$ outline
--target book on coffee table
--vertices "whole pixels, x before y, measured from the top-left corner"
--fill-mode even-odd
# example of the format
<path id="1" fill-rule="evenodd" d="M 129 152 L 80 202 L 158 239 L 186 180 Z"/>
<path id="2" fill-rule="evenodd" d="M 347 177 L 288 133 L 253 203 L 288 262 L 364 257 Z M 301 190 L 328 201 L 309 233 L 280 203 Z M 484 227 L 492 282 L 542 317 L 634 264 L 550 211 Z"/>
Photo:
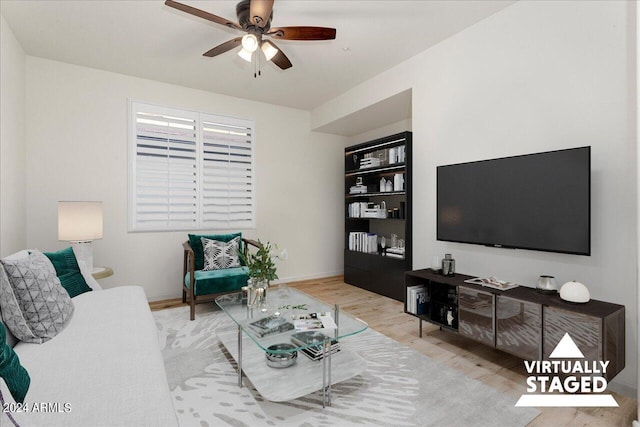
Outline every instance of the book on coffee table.
<path id="1" fill-rule="evenodd" d="M 296 331 L 306 331 L 324 329 L 336 329 L 337 325 L 331 316 L 331 312 L 321 312 L 317 313 L 312 313 L 301 315 L 294 319 L 293 321 Z"/>
<path id="2" fill-rule="evenodd" d="M 322 344 L 325 340 L 330 337 L 318 331 L 304 331 L 295 333 L 291 336 L 291 340 L 295 345 L 302 346 L 306 346 L 311 344 L 315 344 L 300 350 L 303 353 L 312 360 L 319 360 L 323 358 L 323 353 Z M 332 338 L 330 351 L 332 355 L 340 350 L 339 343 Z"/>
<path id="3" fill-rule="evenodd" d="M 258 320 L 253 322 L 248 325 L 254 333 L 260 337 L 283 332 L 294 329 L 294 325 L 287 321 L 284 317 L 272 315 Z"/>

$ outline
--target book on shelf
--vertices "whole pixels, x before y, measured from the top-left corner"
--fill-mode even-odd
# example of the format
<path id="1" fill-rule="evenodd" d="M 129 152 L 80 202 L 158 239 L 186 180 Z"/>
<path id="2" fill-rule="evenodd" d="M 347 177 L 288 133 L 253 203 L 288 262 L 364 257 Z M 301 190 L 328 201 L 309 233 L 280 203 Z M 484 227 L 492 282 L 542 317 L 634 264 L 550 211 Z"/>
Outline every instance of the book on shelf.
<path id="1" fill-rule="evenodd" d="M 292 343 L 298 346 L 310 346 L 301 350 L 299 350 L 312 360 L 319 360 L 323 358 L 323 352 L 322 345 L 326 339 L 331 338 L 319 331 L 304 331 L 295 333 L 291 337 Z M 332 355 L 340 350 L 339 344 L 336 339 L 331 339 L 331 346 L 330 351 Z"/>
<path id="2" fill-rule="evenodd" d="M 297 316 L 293 321 L 294 326 L 296 331 L 305 331 L 325 329 L 329 330 L 338 328 L 330 312 L 321 312 L 319 313 L 311 313 Z"/>
<path id="3" fill-rule="evenodd" d="M 360 166 L 361 170 L 362 168 L 377 167 L 381 165 L 381 162 L 379 158 L 371 157 L 369 158 L 364 158 L 360 160 Z"/>
<path id="4" fill-rule="evenodd" d="M 262 337 L 287 331 L 294 329 L 294 325 L 286 320 L 284 317 L 272 315 L 258 320 L 253 322 L 248 325 L 249 327 L 257 336 Z"/>
<path id="5" fill-rule="evenodd" d="M 362 252 L 369 253 L 377 253 L 377 236 L 375 233 L 361 232 L 350 232 L 348 238 L 349 238 L 348 245 L 348 249 L 352 251 Z"/>
<path id="6" fill-rule="evenodd" d="M 367 193 L 367 186 L 363 185 L 356 185 L 350 187 L 350 194 L 362 194 Z"/>
<path id="7" fill-rule="evenodd" d="M 421 288 L 417 289 L 415 294 L 416 298 L 416 315 L 423 315 L 427 314 L 427 296 L 426 287 Z"/>
<path id="8" fill-rule="evenodd" d="M 407 296 L 407 300 L 406 307 L 408 313 L 414 314 L 418 314 L 418 291 L 424 291 L 426 299 L 426 290 L 424 285 L 414 285 L 406 288 Z"/>

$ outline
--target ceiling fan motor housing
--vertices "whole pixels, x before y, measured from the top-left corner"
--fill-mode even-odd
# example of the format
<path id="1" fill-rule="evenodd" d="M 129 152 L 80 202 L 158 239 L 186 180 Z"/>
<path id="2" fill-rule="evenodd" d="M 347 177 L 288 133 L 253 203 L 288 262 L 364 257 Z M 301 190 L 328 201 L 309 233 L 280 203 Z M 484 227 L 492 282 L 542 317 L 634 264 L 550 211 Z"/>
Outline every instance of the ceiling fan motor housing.
<path id="1" fill-rule="evenodd" d="M 250 6 L 251 0 L 242 0 L 237 4 L 236 8 L 236 12 L 239 24 L 246 31 L 251 33 L 260 34 L 264 33 L 269 31 L 272 18 L 273 18 L 273 11 L 270 15 L 268 21 L 265 25 L 261 27 L 253 24 L 250 20 Z M 257 17 L 258 21 L 262 18 Z"/>

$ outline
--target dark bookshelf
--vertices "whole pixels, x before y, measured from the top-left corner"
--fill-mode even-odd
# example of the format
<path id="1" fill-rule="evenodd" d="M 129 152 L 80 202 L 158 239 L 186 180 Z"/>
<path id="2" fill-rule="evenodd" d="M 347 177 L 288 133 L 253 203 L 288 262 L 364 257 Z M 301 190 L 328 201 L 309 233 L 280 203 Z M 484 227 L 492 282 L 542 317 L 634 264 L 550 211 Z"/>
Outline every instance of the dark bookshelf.
<path id="1" fill-rule="evenodd" d="M 355 145 L 345 148 L 345 233 L 344 256 L 344 282 L 403 302 L 405 296 L 404 273 L 412 269 L 412 226 L 411 171 L 412 137 L 411 131 L 397 134 Z M 354 203 L 366 203 L 369 207 L 380 206 L 384 200 L 388 214 L 385 218 L 350 216 L 350 205 Z M 376 244 L 368 247 L 369 253 L 350 247 L 350 234 L 355 232 L 376 234 Z M 404 258 L 386 256 L 385 252 L 391 245 L 391 234 L 398 235 L 397 240 L 404 240 Z M 393 181 L 396 174 L 401 174 L 404 180 L 402 188 L 393 188 L 389 191 L 380 191 L 380 182 L 382 178 Z M 356 185 L 359 180 L 368 189 L 366 193 L 350 193 L 351 187 Z M 369 167 L 361 167 L 361 160 L 366 157 L 378 159 L 380 163 Z M 390 149 L 405 151 L 402 159 L 390 159 Z M 385 237 L 386 243 L 384 250 L 380 244 L 380 237 Z M 394 207 L 397 211 L 398 217 L 393 217 Z"/>

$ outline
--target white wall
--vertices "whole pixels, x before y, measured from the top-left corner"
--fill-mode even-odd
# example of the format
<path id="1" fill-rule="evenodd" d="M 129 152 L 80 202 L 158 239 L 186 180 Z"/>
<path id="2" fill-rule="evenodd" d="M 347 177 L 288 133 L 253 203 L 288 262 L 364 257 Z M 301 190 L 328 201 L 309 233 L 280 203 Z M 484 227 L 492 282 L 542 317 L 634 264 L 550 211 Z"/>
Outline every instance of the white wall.
<path id="1" fill-rule="evenodd" d="M 102 281 L 107 287 L 126 284 L 142 284 L 150 300 L 181 296 L 182 252 L 181 244 L 186 238 L 186 232 L 127 233 L 127 102 L 129 98 L 164 105 L 256 120 L 257 196 L 257 230 L 244 230 L 246 236 L 276 243 L 289 251 L 289 260 L 279 265 L 278 273 L 281 278 L 304 278 L 340 274 L 343 268 L 341 223 L 343 211 L 342 156 L 346 138 L 309 131 L 309 112 L 264 104 L 28 56 L 26 61 L 28 126 L 27 133 L 27 246 L 50 250 L 66 247 L 66 243 L 57 241 L 57 200 L 102 200 L 104 204 L 104 239 L 94 242 L 94 264 L 112 266 L 116 275 Z"/>
<path id="2" fill-rule="evenodd" d="M 24 248 L 26 243 L 26 214 L 25 153 L 25 53 L 7 24 L 4 17 L 0 16 L 0 173 L 0 256 L 5 256 Z"/>
<path id="3" fill-rule="evenodd" d="M 354 145 L 391 135 L 406 131 L 411 131 L 412 129 L 411 119 L 405 119 L 397 122 L 364 132 L 353 136 L 349 138 L 349 145 Z"/>
<path id="4" fill-rule="evenodd" d="M 633 54 L 628 51 L 628 41 L 627 2 L 568 2 L 519 2 L 490 17 L 312 111 L 312 126 L 322 126 L 407 88 L 412 89 L 412 113 L 414 168 L 413 189 L 414 268 L 430 267 L 433 255 L 453 254 L 459 272 L 481 276 L 491 275 L 532 286 L 540 274 L 555 274 L 560 284 L 573 279 L 585 282 L 594 298 L 626 305 L 626 368 L 615 380 L 621 388 L 637 386 L 637 350 L 638 346 L 636 257 L 638 244 L 636 236 L 637 171 L 635 134 L 629 130 L 633 91 L 631 85 Z M 535 251 L 498 249 L 435 241 L 435 168 L 439 165 L 581 146 L 592 145 L 592 253 L 591 257 L 544 253 Z"/>

